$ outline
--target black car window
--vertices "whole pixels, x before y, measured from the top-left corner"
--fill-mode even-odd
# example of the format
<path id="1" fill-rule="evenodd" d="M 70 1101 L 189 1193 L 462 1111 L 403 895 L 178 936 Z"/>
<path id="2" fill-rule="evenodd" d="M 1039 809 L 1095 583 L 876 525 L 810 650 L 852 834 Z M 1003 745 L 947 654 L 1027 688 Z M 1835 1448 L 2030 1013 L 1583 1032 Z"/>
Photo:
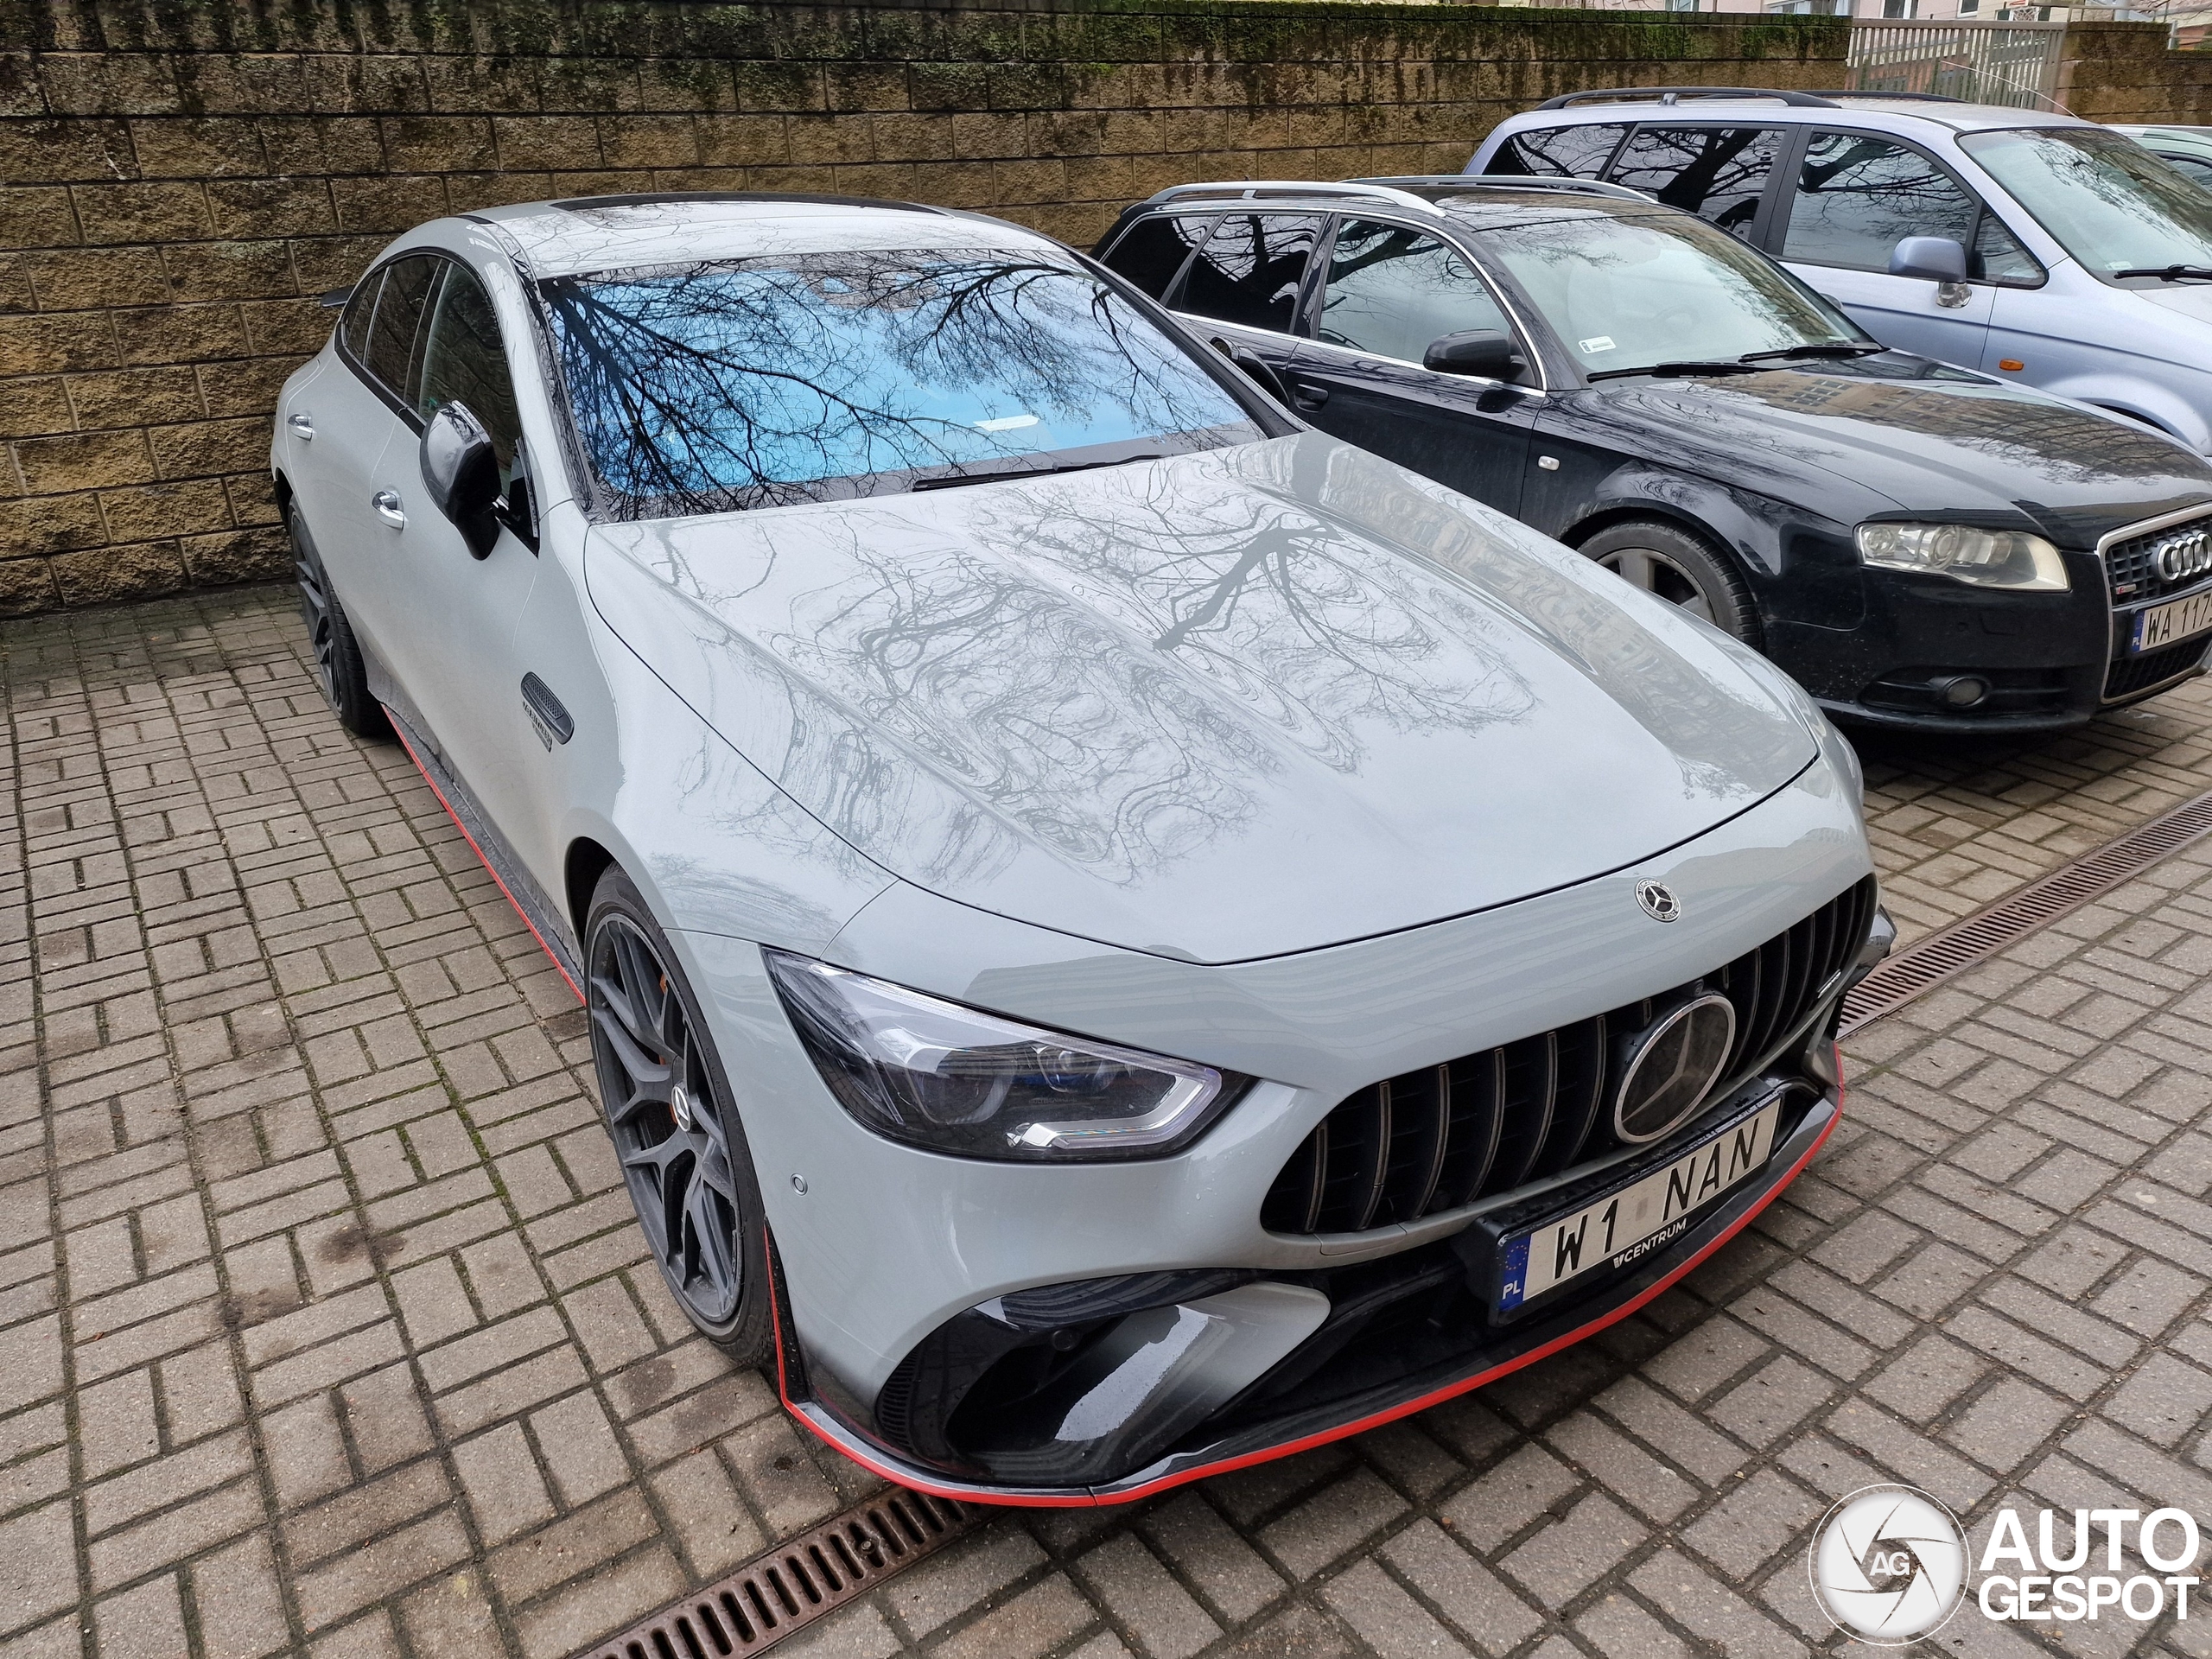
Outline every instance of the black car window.
<path id="1" fill-rule="evenodd" d="M 363 359 L 368 370 L 404 400 L 411 390 L 417 336 L 433 284 L 437 278 L 442 262 L 429 254 L 397 259 L 386 269 Z"/>
<path id="2" fill-rule="evenodd" d="M 1625 124 L 1576 125 L 1522 131 L 1508 137 L 1484 168 L 1485 174 L 1599 178 L 1627 130 Z"/>
<path id="3" fill-rule="evenodd" d="M 1637 128 L 1611 166 L 1610 181 L 1649 194 L 1664 204 L 1696 213 L 1739 238 L 1748 239 L 1766 183 L 1778 156 L 1783 134 L 1776 130 L 1709 126 L 1642 127 Z"/>
<path id="4" fill-rule="evenodd" d="M 1389 224 L 1348 219 L 1340 225 L 1332 249 L 1317 334 L 1324 341 L 1421 364 L 1429 345 L 1442 335 L 1471 329 L 1495 329 L 1511 334 L 1511 326 L 1487 286 L 1457 251 L 1432 235 Z"/>
<path id="5" fill-rule="evenodd" d="M 380 270 L 371 273 L 357 284 L 347 300 L 340 323 L 340 337 L 346 350 L 358 360 L 365 361 L 371 327 L 378 296 L 385 273 Z"/>
<path id="6" fill-rule="evenodd" d="M 1211 217 L 1200 215 L 1159 215 L 1141 219 L 1118 241 L 1105 257 L 1104 264 L 1156 299 L 1165 300 L 1194 248 L 1205 240 L 1213 221 Z"/>
<path id="7" fill-rule="evenodd" d="M 1953 177 L 1923 152 L 1890 139 L 1854 133 L 1810 131 L 1790 205 L 1783 257 L 1820 264 L 1885 272 L 1897 242 L 1909 236 L 1947 237 L 1971 249 L 1981 207 Z"/>
<path id="8" fill-rule="evenodd" d="M 1222 217 L 1188 271 L 1176 308 L 1202 316 L 1262 329 L 1287 332 L 1294 327 L 1296 296 L 1321 225 L 1319 216 L 1234 213 Z"/>
<path id="9" fill-rule="evenodd" d="M 520 431 L 516 398 L 492 301 L 474 271 L 454 264 L 439 290 L 425 340 L 419 386 L 415 401 L 417 414 L 426 421 L 445 403 L 457 401 L 466 405 L 490 433 L 500 462 L 503 486 L 511 474 Z"/>

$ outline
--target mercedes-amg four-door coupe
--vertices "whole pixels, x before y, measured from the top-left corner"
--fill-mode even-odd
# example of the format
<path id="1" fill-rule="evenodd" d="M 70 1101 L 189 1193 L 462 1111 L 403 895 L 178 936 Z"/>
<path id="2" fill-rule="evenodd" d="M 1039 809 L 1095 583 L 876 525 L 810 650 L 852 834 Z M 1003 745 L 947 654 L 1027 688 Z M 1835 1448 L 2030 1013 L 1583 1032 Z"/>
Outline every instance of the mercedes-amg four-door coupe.
<path id="1" fill-rule="evenodd" d="M 1465 1389 L 1624 1316 L 1715 1250 L 1798 1173 L 1838 1121 L 1838 1001 L 1885 944 L 1851 753 L 1785 677 L 1730 639 L 1489 509 L 1300 423 L 1151 300 L 1057 242 L 977 215 L 839 199 L 677 195 L 552 201 L 436 220 L 400 238 L 342 295 L 329 344 L 283 387 L 271 449 L 319 673 L 347 727 L 402 740 L 585 1002 L 607 1127 L 665 1287 L 707 1338 L 773 1370 L 790 1409 L 852 1458 L 914 1487 L 1006 1502 L 1111 1502 L 1344 1433 Z"/>

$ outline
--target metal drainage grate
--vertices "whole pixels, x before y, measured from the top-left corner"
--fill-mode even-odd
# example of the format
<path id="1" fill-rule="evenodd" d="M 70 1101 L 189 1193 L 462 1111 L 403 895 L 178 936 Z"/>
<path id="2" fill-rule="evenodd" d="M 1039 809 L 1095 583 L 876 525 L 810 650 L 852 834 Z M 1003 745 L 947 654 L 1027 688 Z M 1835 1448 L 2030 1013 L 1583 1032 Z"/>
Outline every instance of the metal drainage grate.
<path id="1" fill-rule="evenodd" d="M 758 1654 L 875 1587 L 880 1582 L 955 1540 L 975 1525 L 982 1512 L 978 1508 L 905 1490 L 894 1490 L 855 1507 L 761 1555 L 732 1574 L 612 1639 L 588 1649 L 586 1659 L 716 1659 Z"/>
<path id="2" fill-rule="evenodd" d="M 2207 793 L 2148 822 L 2098 849 L 2018 891 L 1988 908 L 1889 957 L 1853 988 L 1845 1000 L 1839 1035 L 1845 1035 L 1904 1004 L 2212 832 L 2212 793 Z"/>

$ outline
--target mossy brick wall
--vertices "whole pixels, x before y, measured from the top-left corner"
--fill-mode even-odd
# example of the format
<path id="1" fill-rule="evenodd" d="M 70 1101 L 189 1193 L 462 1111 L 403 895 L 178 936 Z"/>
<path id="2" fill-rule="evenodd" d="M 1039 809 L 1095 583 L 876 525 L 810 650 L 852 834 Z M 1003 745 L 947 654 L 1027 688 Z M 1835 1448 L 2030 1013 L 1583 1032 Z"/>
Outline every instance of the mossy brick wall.
<path id="1" fill-rule="evenodd" d="M 1128 201 L 1172 181 L 1209 176 L 1326 177 L 1458 168 L 1496 119 L 1556 92 L 1626 83 L 1836 84 L 1846 37 L 1837 22 L 1268 0 L 989 0 L 957 5 L 611 3 L 604 0 L 420 0 L 411 7 L 329 0 L 0 0 L 0 616 L 282 574 L 288 568 L 264 465 L 274 392 L 330 326 L 312 296 L 352 280 L 390 236 L 428 217 L 493 203 L 594 193 L 708 188 L 862 193 L 990 209 L 1084 244 Z"/>
<path id="2" fill-rule="evenodd" d="M 2168 50 L 2165 24 L 2142 22 L 2074 23 L 2067 29 L 2056 97 L 2064 108 L 2088 119 L 2100 122 L 2212 124 L 2212 52 Z"/>

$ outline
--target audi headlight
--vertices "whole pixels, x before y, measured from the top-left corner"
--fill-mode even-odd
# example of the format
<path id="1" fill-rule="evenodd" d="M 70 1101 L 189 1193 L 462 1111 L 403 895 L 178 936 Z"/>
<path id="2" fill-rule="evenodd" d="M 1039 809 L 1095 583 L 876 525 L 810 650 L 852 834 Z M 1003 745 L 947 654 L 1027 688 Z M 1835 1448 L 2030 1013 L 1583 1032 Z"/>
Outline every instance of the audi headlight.
<path id="1" fill-rule="evenodd" d="M 1856 541 L 1863 562 L 1870 566 L 1946 575 L 1973 585 L 2018 591 L 2054 592 L 2069 590 L 2070 584 L 2059 550 L 2042 537 L 2024 532 L 1988 531 L 1963 525 L 1872 523 L 1857 525 Z"/>
<path id="2" fill-rule="evenodd" d="M 1190 1141 L 1248 1080 L 1210 1067 L 1038 1029 L 814 960 L 765 950 L 766 966 L 802 1042 L 831 1091 L 861 1125 L 890 1139 L 962 1156 L 1016 1160 L 1090 1160 L 1163 1154 Z"/>

